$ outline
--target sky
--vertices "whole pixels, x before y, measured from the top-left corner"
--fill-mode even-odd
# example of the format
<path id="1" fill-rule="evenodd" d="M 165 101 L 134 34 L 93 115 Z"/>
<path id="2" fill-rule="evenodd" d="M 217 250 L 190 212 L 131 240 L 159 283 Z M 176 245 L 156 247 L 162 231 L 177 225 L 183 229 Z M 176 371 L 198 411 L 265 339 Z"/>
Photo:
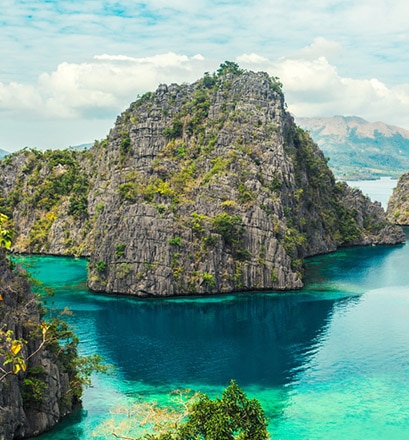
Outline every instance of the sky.
<path id="1" fill-rule="evenodd" d="M 11 151 L 26 147 L 42 149 L 67 147 L 103 139 L 114 125 L 116 117 L 143 93 L 156 90 L 159 84 L 194 82 L 206 72 L 214 72 L 225 60 L 237 62 L 244 70 L 263 71 L 281 79 L 289 111 L 297 117 L 323 117 L 337 115 L 357 115 L 372 122 L 381 121 L 409 130 L 409 58 L 407 54 L 409 42 L 409 2 L 404 0 L 185 0 L 2 0 L 0 20 L 0 148 Z"/>

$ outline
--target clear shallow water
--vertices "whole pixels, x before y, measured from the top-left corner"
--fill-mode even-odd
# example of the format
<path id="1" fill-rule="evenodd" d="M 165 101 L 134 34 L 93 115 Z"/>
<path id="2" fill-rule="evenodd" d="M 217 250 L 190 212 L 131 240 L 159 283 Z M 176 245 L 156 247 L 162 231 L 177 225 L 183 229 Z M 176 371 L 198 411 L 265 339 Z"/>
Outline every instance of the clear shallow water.
<path id="1" fill-rule="evenodd" d="M 67 307 L 73 312 L 73 316 L 66 316 L 81 340 L 80 350 L 84 354 L 98 353 L 117 368 L 111 376 L 96 376 L 93 387 L 85 392 L 83 409 L 65 420 L 62 426 L 38 438 L 42 440 L 80 440 L 111 437 L 91 437 L 98 424 L 109 416 L 110 409 L 130 402 L 139 396 L 166 403 L 170 391 L 177 388 L 189 388 L 216 395 L 234 378 L 249 395 L 259 398 L 270 419 L 270 431 L 274 439 L 293 440 L 306 439 L 409 439 L 409 295 L 408 246 L 347 249 L 309 260 L 306 287 L 302 292 L 237 294 L 206 298 L 136 300 L 128 298 L 96 295 L 85 289 L 86 261 L 65 258 L 31 256 L 19 258 L 34 275 L 56 289 L 55 297 L 47 299 L 47 307 L 57 313 Z"/>

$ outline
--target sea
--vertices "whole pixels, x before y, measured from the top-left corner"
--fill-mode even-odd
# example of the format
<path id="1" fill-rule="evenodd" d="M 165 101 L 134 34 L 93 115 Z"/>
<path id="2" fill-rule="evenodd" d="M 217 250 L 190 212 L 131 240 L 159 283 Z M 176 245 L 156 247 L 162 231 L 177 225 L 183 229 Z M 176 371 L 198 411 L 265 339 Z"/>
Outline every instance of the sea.
<path id="1" fill-rule="evenodd" d="M 17 259 L 32 274 L 54 290 L 54 296 L 42 298 L 50 316 L 62 314 L 80 338 L 79 350 L 82 355 L 100 354 L 112 368 L 111 373 L 94 375 L 92 386 L 85 390 L 82 407 L 66 418 L 53 430 L 36 438 L 40 440 L 69 440 L 112 439 L 120 435 L 133 438 L 138 434 L 133 410 L 141 402 L 152 402 L 160 406 L 172 404 L 174 390 L 200 391 L 216 398 L 233 378 L 248 396 L 259 400 L 269 420 L 268 428 L 273 440 L 408 440 L 409 434 L 409 247 L 405 244 L 394 246 L 355 247 L 308 259 L 304 290 L 297 291 L 237 293 L 203 297 L 144 299 L 96 294 L 86 288 L 87 260 L 47 256 L 21 256 Z M 384 207 L 396 181 L 390 180 L 352 182 Z"/>

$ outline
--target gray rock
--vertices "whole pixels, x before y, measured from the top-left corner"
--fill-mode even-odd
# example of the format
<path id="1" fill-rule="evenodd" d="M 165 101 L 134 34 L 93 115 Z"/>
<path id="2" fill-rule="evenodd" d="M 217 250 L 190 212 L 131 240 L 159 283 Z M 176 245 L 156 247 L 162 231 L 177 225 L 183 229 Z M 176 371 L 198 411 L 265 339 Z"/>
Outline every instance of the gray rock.
<path id="1" fill-rule="evenodd" d="M 55 354 L 51 353 L 45 348 L 29 359 L 26 372 L 20 371 L 18 375 L 10 374 L 0 381 L 0 440 L 7 440 L 35 436 L 50 429 L 57 424 L 60 419 L 72 410 L 73 402 L 63 397 L 69 392 L 69 379 L 67 374 L 58 362 Z M 29 342 L 23 349 L 25 359 L 29 358 L 36 350 L 42 340 L 33 337 L 32 332 L 40 322 L 39 312 L 36 301 L 26 280 L 17 276 L 9 270 L 4 254 L 0 251 L 0 293 L 3 298 L 0 305 L 0 325 L 3 330 L 12 330 L 15 338 L 23 338 Z M 30 376 L 30 371 L 37 367 L 42 367 L 41 379 L 44 383 L 44 391 L 41 399 L 37 401 L 23 400 L 22 393 L 25 382 Z M 0 364 L 3 365 L 4 359 L 0 354 Z"/>
<path id="2" fill-rule="evenodd" d="M 107 139 L 96 143 L 90 150 L 70 156 L 74 169 L 88 177 L 87 216 L 78 218 L 70 214 L 71 193 L 62 195 L 51 210 L 54 215 L 41 239 L 33 243 L 33 232 L 49 213 L 21 200 L 13 206 L 13 216 L 18 226 L 18 238 L 14 250 L 90 256 L 88 285 L 92 290 L 141 296 L 162 296 L 218 293 L 236 291 L 297 289 L 302 287 L 303 259 L 312 255 L 334 251 L 340 246 L 399 243 L 404 240 L 402 230 L 389 224 L 381 207 L 372 203 L 360 193 L 336 183 L 323 154 L 307 133 L 298 128 L 287 111 L 279 84 L 265 73 L 244 72 L 240 75 L 229 74 L 214 78 L 214 84 L 205 84 L 203 80 L 187 85 L 160 85 L 154 93 L 144 95 L 119 116 Z M 0 187 L 7 197 L 19 185 L 25 195 L 36 191 L 30 183 L 30 161 L 16 156 L 0 172 Z M 36 156 L 37 175 L 47 179 L 59 172 L 62 177 L 70 172 L 69 165 L 55 164 L 53 168 Z"/>
<path id="3" fill-rule="evenodd" d="M 409 172 L 404 174 L 400 177 L 394 190 L 389 200 L 387 210 L 387 217 L 390 222 L 395 223 L 401 225 L 409 225 Z"/>

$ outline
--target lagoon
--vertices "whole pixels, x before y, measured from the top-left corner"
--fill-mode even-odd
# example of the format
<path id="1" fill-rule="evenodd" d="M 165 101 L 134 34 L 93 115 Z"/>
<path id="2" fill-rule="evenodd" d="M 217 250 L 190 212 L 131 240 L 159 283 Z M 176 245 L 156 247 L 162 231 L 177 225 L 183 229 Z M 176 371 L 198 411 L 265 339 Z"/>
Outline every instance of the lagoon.
<path id="1" fill-rule="evenodd" d="M 188 388 L 205 392 L 212 396 L 218 395 L 233 377 L 249 396 L 259 398 L 270 420 L 269 429 L 274 439 L 291 440 L 349 439 L 394 440 L 407 439 L 409 434 L 409 275 L 407 268 L 409 246 L 344 248 L 335 253 L 309 259 L 304 290 L 284 293 L 264 292 L 224 295 L 203 298 L 153 299 L 142 300 L 94 294 L 86 289 L 86 260 L 39 256 L 19 257 L 20 262 L 34 275 L 56 290 L 54 297 L 47 299 L 47 309 L 56 314 L 68 307 L 74 315 L 64 315 L 81 339 L 80 348 L 82 354 L 100 353 L 115 369 L 112 375 L 95 377 L 93 386 L 85 391 L 82 409 L 64 420 L 60 426 L 37 438 L 43 440 L 76 440 L 114 438 L 100 433 L 100 424 L 110 416 L 110 411 L 140 398 L 166 403 L 171 390 Z"/>

